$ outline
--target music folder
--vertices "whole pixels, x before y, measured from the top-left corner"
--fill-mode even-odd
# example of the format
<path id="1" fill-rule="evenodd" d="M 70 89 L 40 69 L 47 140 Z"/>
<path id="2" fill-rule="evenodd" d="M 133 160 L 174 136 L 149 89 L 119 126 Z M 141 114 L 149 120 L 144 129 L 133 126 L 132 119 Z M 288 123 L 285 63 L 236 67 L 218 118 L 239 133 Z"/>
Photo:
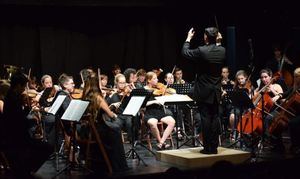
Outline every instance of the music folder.
<path id="1" fill-rule="evenodd" d="M 66 97 L 66 95 L 59 95 L 54 102 L 50 108 L 48 112 L 49 113 L 53 114 L 54 115 L 55 115 L 61 106 Z"/>
<path id="2" fill-rule="evenodd" d="M 127 115 L 136 116 L 136 115 L 140 109 L 146 97 L 147 96 L 132 96 L 129 101 L 124 111 L 123 110 L 123 115 Z"/>
<path id="3" fill-rule="evenodd" d="M 61 118 L 62 120 L 75 121 L 77 122 L 80 121 L 81 118 L 89 104 L 89 102 L 88 101 L 76 100 L 71 100 L 71 101 L 68 107 Z"/>

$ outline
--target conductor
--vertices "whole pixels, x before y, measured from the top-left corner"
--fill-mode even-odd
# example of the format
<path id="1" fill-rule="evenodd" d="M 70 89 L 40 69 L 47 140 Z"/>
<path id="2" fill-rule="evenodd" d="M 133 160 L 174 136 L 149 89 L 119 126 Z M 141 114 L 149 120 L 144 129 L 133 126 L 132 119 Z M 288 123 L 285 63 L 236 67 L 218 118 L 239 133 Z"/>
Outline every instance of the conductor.
<path id="1" fill-rule="evenodd" d="M 223 63 L 225 59 L 225 48 L 220 45 L 220 41 L 222 37 L 217 28 L 213 27 L 205 28 L 204 39 L 205 45 L 192 49 L 190 47 L 190 41 L 193 39 L 195 32 L 192 27 L 189 31 L 186 40 L 183 45 L 182 50 L 182 55 L 186 58 L 193 60 L 197 63 L 199 68 L 197 71 L 193 95 L 194 99 L 197 103 L 199 110 L 202 122 L 203 139 L 203 143 L 204 149 L 200 151 L 200 153 L 207 154 L 217 154 L 218 140 L 219 128 L 220 130 L 218 119 L 218 106 L 221 94 L 221 85 L 220 72 L 222 68 Z"/>

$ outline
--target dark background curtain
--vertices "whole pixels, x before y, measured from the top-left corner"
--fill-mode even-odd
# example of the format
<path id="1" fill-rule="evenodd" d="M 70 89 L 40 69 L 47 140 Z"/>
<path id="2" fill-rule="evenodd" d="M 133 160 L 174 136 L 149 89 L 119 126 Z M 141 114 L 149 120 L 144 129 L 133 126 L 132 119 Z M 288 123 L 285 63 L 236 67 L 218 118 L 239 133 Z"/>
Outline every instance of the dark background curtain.
<path id="1" fill-rule="evenodd" d="M 287 53 L 294 62 L 299 62 L 299 26 L 292 6 L 287 8 L 263 6 L 240 4 L 240 8 L 225 9 L 221 3 L 216 7 L 190 0 L 186 1 L 176 1 L 150 0 L 141 2 L 137 1 L 119 1 L 115 0 L 109 1 L 85 1 L 81 0 L 75 1 L 45 1 L 25 0 L 23 1 L 2 1 L 0 8 L 0 57 L 1 65 L 11 65 L 23 67 L 25 73 L 31 68 L 33 74 L 39 78 L 44 74 L 51 74 L 55 79 L 63 72 L 74 76 L 79 85 L 79 71 L 85 67 L 100 68 L 102 73 L 111 75 L 111 67 L 115 64 L 119 64 L 123 70 L 128 67 L 141 68 L 148 70 L 158 67 L 162 68 L 165 72 L 171 71 L 174 65 L 183 69 L 184 77 L 187 81 L 192 81 L 197 68 L 195 64 L 183 58 L 180 52 L 188 30 L 193 26 L 196 30 L 196 39 L 191 43 L 194 47 L 203 44 L 203 29 L 208 26 L 215 26 L 215 15 L 224 39 L 224 45 L 231 45 L 230 40 L 226 36 L 229 26 L 235 27 L 236 63 L 229 63 L 231 59 L 227 59 L 227 64 L 231 64 L 231 69 L 246 69 L 249 63 L 249 49 L 248 38 L 252 39 L 254 51 L 254 63 L 258 70 L 264 66 L 264 62 L 272 57 L 272 44 L 278 42 L 284 46 L 288 44 Z M 2 76 L 5 72 L 2 67 Z"/>

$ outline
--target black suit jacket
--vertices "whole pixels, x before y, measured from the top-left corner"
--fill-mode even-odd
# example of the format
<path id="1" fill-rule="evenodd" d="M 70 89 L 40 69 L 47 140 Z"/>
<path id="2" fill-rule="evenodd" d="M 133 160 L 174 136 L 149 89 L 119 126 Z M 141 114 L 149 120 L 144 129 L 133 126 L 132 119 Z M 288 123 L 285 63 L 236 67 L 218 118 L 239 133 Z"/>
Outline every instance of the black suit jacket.
<path id="1" fill-rule="evenodd" d="M 215 99 L 220 100 L 221 92 L 221 82 L 220 84 L 221 78 L 221 71 L 225 58 L 225 47 L 219 46 L 212 44 L 201 46 L 195 49 L 190 49 L 190 42 L 185 42 L 183 46 L 182 51 L 183 56 L 189 59 L 195 60 L 198 64 L 199 67 L 195 81 L 194 92 L 193 97 L 194 95 L 194 99 L 198 102 L 202 102 L 206 103 L 213 104 Z"/>

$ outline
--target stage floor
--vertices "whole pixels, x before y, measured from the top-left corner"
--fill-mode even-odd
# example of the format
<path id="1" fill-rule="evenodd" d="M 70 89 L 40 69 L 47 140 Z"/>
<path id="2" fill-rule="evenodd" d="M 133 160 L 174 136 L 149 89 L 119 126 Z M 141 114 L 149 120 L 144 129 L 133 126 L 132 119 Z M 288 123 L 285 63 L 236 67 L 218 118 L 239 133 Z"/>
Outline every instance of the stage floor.
<path id="1" fill-rule="evenodd" d="M 228 146 L 229 142 L 227 141 L 223 141 L 222 146 L 218 148 L 219 154 L 207 156 L 199 153 L 201 147 L 194 147 L 187 145 L 182 146 L 178 151 L 177 149 L 157 152 L 154 147 L 155 156 L 139 145 L 135 148 L 141 158 L 142 158 L 146 165 L 136 159 L 129 158 L 127 161 L 130 169 L 124 172 L 116 173 L 111 176 L 106 175 L 104 172 L 90 172 L 84 169 L 68 172 L 63 172 L 55 178 L 106 178 L 141 178 L 156 177 L 160 178 L 170 172 L 185 172 L 186 177 L 202 176 L 209 171 L 211 165 L 217 161 L 225 159 L 226 161 L 226 156 L 233 156 L 233 154 L 245 155 L 237 160 L 229 160 L 234 164 L 241 165 L 250 165 L 252 168 L 257 166 L 256 172 L 261 171 L 265 164 L 261 163 L 268 163 L 265 165 L 275 164 L 275 166 L 292 166 L 297 166 L 290 162 L 290 161 L 299 163 L 300 160 L 288 151 L 289 143 L 285 142 L 286 146 L 286 152 L 282 153 L 270 151 L 268 149 L 264 149 L 261 153 L 251 160 L 248 160 L 250 156 L 249 151 L 242 150 L 237 147 L 233 150 L 223 146 Z M 58 174 L 55 167 L 55 160 L 47 160 L 41 167 L 36 174 L 42 178 L 52 178 Z M 13 174 L 6 172 L 0 172 L 0 178 L 12 178 Z M 184 159 L 179 160 L 161 155 L 167 153 L 176 156 L 183 156 Z M 65 166 L 65 160 L 60 159 L 58 168 L 60 172 Z M 196 162 L 187 162 L 190 154 L 196 156 Z M 131 146 L 130 144 L 124 144 L 125 151 L 129 150 Z M 241 171 L 248 170 L 249 166 L 245 168 L 239 169 Z M 195 165 L 195 163 L 200 163 L 200 165 Z M 104 169 L 99 167 L 99 171 Z M 249 173 L 255 176 L 254 173 Z"/>

